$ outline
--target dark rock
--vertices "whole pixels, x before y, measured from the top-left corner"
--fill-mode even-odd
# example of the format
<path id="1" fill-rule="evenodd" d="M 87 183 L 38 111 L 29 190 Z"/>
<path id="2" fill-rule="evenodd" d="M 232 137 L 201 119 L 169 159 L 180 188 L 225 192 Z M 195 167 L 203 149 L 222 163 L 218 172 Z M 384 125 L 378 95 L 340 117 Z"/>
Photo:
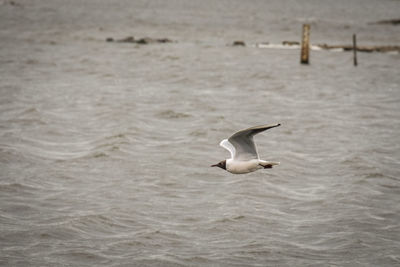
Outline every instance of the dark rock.
<path id="1" fill-rule="evenodd" d="M 151 38 L 146 37 L 144 38 L 139 39 L 135 42 L 138 44 L 145 44 L 154 43 L 155 41 L 155 40 Z"/>
<path id="2" fill-rule="evenodd" d="M 130 37 L 127 37 L 123 39 L 118 40 L 118 42 L 129 43 L 136 43 L 136 41 L 134 37 L 132 36 L 128 36 Z"/>
<path id="3" fill-rule="evenodd" d="M 106 38 L 106 42 L 112 42 L 115 40 L 111 37 L 107 37 L 109 38 Z"/>
<path id="4" fill-rule="evenodd" d="M 173 42 L 169 39 L 165 38 L 155 39 L 147 37 L 143 38 L 142 38 L 136 41 L 137 44 L 144 44 L 161 43 L 168 43 Z"/>
<path id="5" fill-rule="evenodd" d="M 159 43 L 169 43 L 173 41 L 167 38 L 162 38 L 157 40 Z"/>
<path id="6" fill-rule="evenodd" d="M 232 45 L 235 46 L 246 46 L 245 42 L 243 41 L 234 41 Z"/>

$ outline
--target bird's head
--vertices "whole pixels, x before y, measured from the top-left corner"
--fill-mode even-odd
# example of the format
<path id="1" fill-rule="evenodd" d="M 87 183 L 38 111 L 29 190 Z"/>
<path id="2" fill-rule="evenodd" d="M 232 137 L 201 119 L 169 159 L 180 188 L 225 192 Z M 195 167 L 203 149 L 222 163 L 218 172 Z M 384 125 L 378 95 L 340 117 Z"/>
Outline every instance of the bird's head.
<path id="1" fill-rule="evenodd" d="M 211 167 L 219 167 L 225 170 L 226 170 L 226 160 L 224 160 L 222 161 L 217 164 L 211 165 Z"/>

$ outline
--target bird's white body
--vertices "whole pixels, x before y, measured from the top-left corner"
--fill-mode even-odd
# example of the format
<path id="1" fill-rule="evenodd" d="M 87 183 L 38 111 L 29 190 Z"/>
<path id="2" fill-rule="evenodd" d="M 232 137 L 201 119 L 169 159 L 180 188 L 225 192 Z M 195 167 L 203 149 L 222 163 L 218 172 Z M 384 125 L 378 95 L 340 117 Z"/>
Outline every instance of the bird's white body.
<path id="1" fill-rule="evenodd" d="M 238 174 L 242 174 L 252 172 L 258 170 L 258 169 L 271 168 L 275 165 L 279 165 L 279 162 L 272 162 L 261 160 L 259 158 L 257 150 L 253 140 L 253 136 L 259 133 L 268 129 L 280 126 L 280 124 L 273 125 L 265 125 L 257 126 L 242 130 L 234 134 L 230 137 L 221 141 L 219 146 L 221 146 L 229 151 L 232 157 L 212 166 L 217 166 L 226 170 L 231 173 Z"/>
<path id="2" fill-rule="evenodd" d="M 252 172 L 257 170 L 260 169 L 266 168 L 268 165 L 272 167 L 274 165 L 279 165 L 279 162 L 270 162 L 258 159 L 253 159 L 244 161 L 240 161 L 232 159 L 227 159 L 226 162 L 226 170 L 234 174 L 242 174 Z"/>
<path id="3" fill-rule="evenodd" d="M 254 159 L 245 161 L 239 161 L 232 159 L 227 159 L 226 162 L 226 170 L 232 173 L 237 174 L 242 174 L 252 172 L 259 169 L 263 168 L 260 164 L 259 166 L 259 161 L 258 159 Z"/>

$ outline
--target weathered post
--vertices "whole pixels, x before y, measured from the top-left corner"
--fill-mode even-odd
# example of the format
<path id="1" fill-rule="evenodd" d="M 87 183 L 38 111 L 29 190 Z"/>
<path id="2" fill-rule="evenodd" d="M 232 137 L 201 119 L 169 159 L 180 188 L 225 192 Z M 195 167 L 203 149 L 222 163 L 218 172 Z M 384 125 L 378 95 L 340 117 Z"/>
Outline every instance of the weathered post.
<path id="1" fill-rule="evenodd" d="M 301 47 L 301 64 L 309 64 L 309 43 L 310 25 L 308 24 L 303 24 L 302 44 Z"/>
<path id="2" fill-rule="evenodd" d="M 357 66 L 358 65 L 357 60 L 357 49 L 356 38 L 356 34 L 353 34 L 353 60 L 354 66 Z"/>

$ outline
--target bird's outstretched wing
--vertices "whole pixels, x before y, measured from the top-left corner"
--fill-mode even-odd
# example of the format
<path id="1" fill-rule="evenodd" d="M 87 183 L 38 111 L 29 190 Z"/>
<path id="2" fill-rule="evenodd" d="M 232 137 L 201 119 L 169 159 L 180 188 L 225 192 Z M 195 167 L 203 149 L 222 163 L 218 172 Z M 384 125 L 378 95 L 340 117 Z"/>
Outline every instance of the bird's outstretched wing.
<path id="1" fill-rule="evenodd" d="M 233 159 L 235 154 L 236 153 L 235 148 L 228 140 L 229 139 L 225 139 L 220 142 L 220 146 L 221 146 L 229 151 L 231 155 L 231 159 Z"/>
<path id="2" fill-rule="evenodd" d="M 228 138 L 229 143 L 234 146 L 234 152 L 233 159 L 238 160 L 244 160 L 259 159 L 257 151 L 253 138 L 253 136 L 265 130 L 280 126 L 280 124 L 274 124 L 272 125 L 265 125 L 257 126 L 242 130 L 237 132 Z M 226 148 L 229 150 L 231 149 Z"/>

